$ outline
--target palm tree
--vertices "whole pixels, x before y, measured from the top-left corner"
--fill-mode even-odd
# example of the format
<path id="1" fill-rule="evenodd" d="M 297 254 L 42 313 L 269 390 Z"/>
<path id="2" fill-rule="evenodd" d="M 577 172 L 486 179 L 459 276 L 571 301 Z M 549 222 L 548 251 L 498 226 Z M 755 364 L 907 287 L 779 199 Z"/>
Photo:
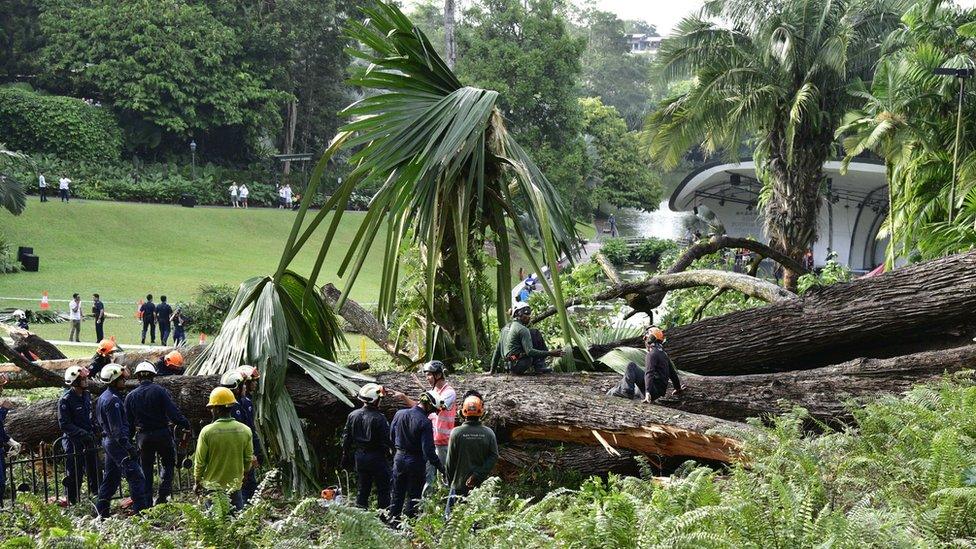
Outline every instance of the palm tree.
<path id="1" fill-rule="evenodd" d="M 648 118 L 651 155 L 671 169 L 690 148 L 700 145 L 710 154 L 721 150 L 730 160 L 736 160 L 743 142 L 750 139 L 758 175 L 764 186 L 761 198 L 766 232 L 771 246 L 798 260 L 817 238 L 817 221 L 825 179 L 822 167 L 833 151 L 835 131 L 845 113 L 858 104 L 852 87 L 869 74 L 878 56 L 881 40 L 898 22 L 899 0 L 708 0 L 700 14 L 684 19 L 662 46 L 661 57 L 671 77 L 696 77 L 693 89 L 667 101 Z M 797 274 L 787 270 L 783 284 L 795 290 Z"/>
<path id="2" fill-rule="evenodd" d="M 0 205 L 14 215 L 19 215 L 25 210 L 27 202 L 25 186 L 16 176 L 10 173 L 15 164 L 30 165 L 30 160 L 28 156 L 22 153 L 8 150 L 4 144 L 0 142 Z"/>
<path id="3" fill-rule="evenodd" d="M 350 81 L 367 91 L 367 96 L 342 112 L 354 119 L 340 131 L 315 167 L 275 274 L 244 281 L 218 336 L 191 371 L 200 374 L 218 373 L 245 363 L 263 369 L 256 420 L 278 458 L 291 464 L 291 487 L 298 491 L 310 489 L 312 454 L 283 381 L 289 364 L 297 366 L 343 401 L 358 387 L 354 382 L 369 379 L 334 364 L 342 334 L 333 311 L 319 296 L 315 286 L 352 193 L 362 184 L 378 187 L 355 238 L 338 260 L 338 275 L 346 275 L 346 288 L 335 309 L 340 309 L 375 240 L 381 236 L 384 253 L 379 301 L 380 316 L 387 316 L 394 307 L 401 255 L 408 244 L 423 251 L 425 279 L 429 357 L 440 325 L 450 332 L 459 322 L 462 334 L 452 333 L 461 348 L 476 357 L 484 331 L 477 294 L 472 291 L 472 266 L 486 239 L 495 242 L 497 297 L 495 307 L 499 322 L 504 320 L 511 296 L 510 231 L 526 251 L 540 243 L 546 262 L 555 268 L 559 252 L 567 253 L 576 240 L 575 226 L 551 184 L 508 132 L 496 104 L 498 92 L 463 86 L 436 53 L 427 38 L 394 6 L 373 0 L 362 9 L 368 19 L 348 24 L 347 35 L 364 47 L 352 53 L 367 62 Z M 315 216 L 305 218 L 327 165 L 341 150 L 350 150 L 351 173 Z M 332 215 L 308 279 L 288 270 L 290 264 L 328 216 Z M 583 343 L 566 316 L 558 276 L 548 288 L 559 308 L 565 342 Z M 516 221 L 522 211 L 537 229 L 532 234 Z M 452 289 L 446 297 L 438 295 L 435 287 Z M 536 272 L 541 272 L 540 262 L 528 254 Z"/>

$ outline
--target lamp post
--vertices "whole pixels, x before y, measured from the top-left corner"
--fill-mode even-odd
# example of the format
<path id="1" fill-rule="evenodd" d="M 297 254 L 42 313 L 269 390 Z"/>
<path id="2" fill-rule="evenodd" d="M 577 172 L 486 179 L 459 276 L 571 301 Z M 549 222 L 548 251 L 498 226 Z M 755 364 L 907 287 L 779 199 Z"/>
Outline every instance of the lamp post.
<path id="1" fill-rule="evenodd" d="M 956 78 L 959 83 L 959 87 L 956 130 L 954 146 L 952 176 L 950 188 L 948 220 L 951 224 L 954 218 L 955 202 L 955 196 L 957 172 L 958 156 L 961 132 L 962 110 L 963 99 L 965 84 L 965 80 L 972 77 L 976 71 L 971 68 L 959 68 L 939 67 L 933 70 L 933 74 L 941 76 L 951 76 Z"/>
<path id="2" fill-rule="evenodd" d="M 195 140 L 191 140 L 191 142 L 189 145 L 191 152 L 191 175 L 194 181 L 196 177 L 195 172 L 195 152 L 197 148 L 197 143 L 196 145 Z"/>

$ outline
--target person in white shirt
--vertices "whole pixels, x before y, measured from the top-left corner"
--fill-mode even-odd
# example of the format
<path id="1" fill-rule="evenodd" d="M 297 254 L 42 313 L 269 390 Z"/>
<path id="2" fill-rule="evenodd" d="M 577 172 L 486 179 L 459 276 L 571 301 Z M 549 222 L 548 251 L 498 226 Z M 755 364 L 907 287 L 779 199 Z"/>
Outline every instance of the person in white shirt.
<path id="1" fill-rule="evenodd" d="M 71 326 L 69 336 L 69 341 L 80 342 L 80 333 L 82 316 L 81 309 L 80 297 L 78 293 L 72 295 L 72 300 L 69 304 L 69 318 Z"/>
<path id="2" fill-rule="evenodd" d="M 43 173 L 40 173 L 38 179 L 38 183 L 40 199 L 41 202 L 45 202 L 48 201 L 46 197 L 47 183 Z"/>
<path id="3" fill-rule="evenodd" d="M 249 190 L 245 184 L 241 184 L 239 188 L 239 204 L 241 208 L 248 208 L 248 202 Z"/>
<path id="4" fill-rule="evenodd" d="M 239 188 L 236 183 L 237 182 L 233 182 L 229 188 L 231 200 L 231 204 L 233 208 L 239 208 Z"/>
<path id="5" fill-rule="evenodd" d="M 59 195 L 62 202 L 69 202 L 69 186 L 71 181 L 68 177 L 62 176 L 59 181 Z"/>
<path id="6" fill-rule="evenodd" d="M 285 209 L 291 209 L 292 205 L 292 190 L 289 184 L 285 184 L 284 191 Z"/>
<path id="7" fill-rule="evenodd" d="M 277 190 L 279 195 L 278 206 L 279 209 L 283 209 L 285 204 L 285 189 L 284 185 L 279 185 Z"/>

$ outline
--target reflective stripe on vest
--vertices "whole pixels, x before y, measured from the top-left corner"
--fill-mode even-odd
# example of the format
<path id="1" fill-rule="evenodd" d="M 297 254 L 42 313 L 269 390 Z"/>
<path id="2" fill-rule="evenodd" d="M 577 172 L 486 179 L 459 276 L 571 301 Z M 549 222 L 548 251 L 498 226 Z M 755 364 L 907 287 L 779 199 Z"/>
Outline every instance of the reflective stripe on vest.
<path id="1" fill-rule="evenodd" d="M 439 411 L 432 420 L 434 431 L 433 436 L 435 446 L 446 446 L 449 441 L 450 434 L 455 425 L 456 410 L 457 402 L 455 397 L 454 401 L 448 409 Z M 449 384 L 445 384 L 440 390 L 432 389 L 432 391 L 442 398 L 447 394 L 454 391 Z"/>

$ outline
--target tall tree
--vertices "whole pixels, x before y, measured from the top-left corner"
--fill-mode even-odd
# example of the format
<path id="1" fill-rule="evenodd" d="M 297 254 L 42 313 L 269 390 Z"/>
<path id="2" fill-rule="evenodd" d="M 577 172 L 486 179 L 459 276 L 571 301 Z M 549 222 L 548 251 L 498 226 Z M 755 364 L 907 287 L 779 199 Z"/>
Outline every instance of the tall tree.
<path id="1" fill-rule="evenodd" d="M 445 41 L 445 54 L 447 66 L 453 70 L 455 65 L 457 56 L 455 34 L 455 0 L 444 0 L 444 19 Z"/>
<path id="2" fill-rule="evenodd" d="M 681 20 L 672 38 L 665 41 L 660 53 L 672 75 L 698 77 L 693 89 L 671 100 L 650 116 L 651 153 L 667 167 L 674 167 L 688 150 L 698 145 L 711 152 L 723 151 L 728 158 L 736 158 L 743 139 L 753 137 L 758 176 L 763 183 L 762 202 L 765 230 L 772 247 L 798 260 L 817 239 L 817 225 L 824 181 L 823 165 L 832 153 L 835 133 L 844 114 L 859 103 L 853 87 L 869 74 L 878 57 L 882 40 L 897 25 L 901 3 L 896 0 L 709 0 L 700 14 Z M 786 288 L 795 289 L 798 274 L 788 269 L 783 277 Z"/>

